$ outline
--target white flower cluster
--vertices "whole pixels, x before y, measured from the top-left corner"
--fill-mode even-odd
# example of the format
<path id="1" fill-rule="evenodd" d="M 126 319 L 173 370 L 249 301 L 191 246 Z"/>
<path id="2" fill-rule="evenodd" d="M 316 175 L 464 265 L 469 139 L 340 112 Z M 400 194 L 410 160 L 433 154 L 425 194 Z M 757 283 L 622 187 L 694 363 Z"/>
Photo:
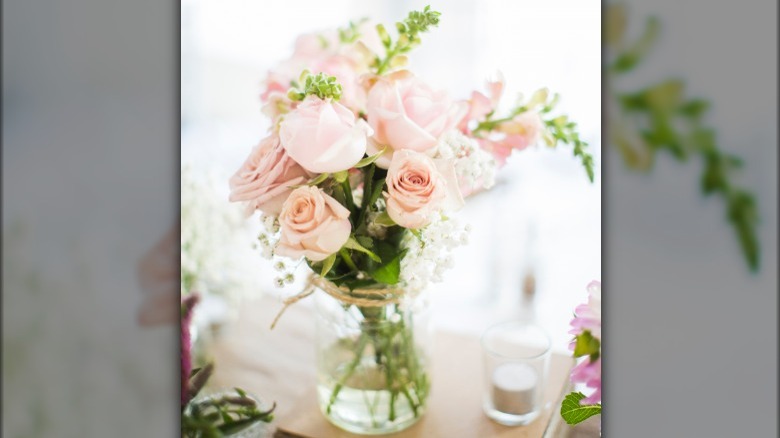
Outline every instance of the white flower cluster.
<path id="1" fill-rule="evenodd" d="M 473 192 L 491 188 L 495 183 L 497 164 L 493 156 L 481 148 L 475 140 L 466 136 L 457 130 L 451 130 L 444 134 L 438 145 L 436 158 L 453 159 L 456 174 L 461 185 L 468 188 L 469 192 Z"/>
<path id="2" fill-rule="evenodd" d="M 256 265 L 261 261 L 251 243 L 252 231 L 249 224 L 245 219 L 241 206 L 226 202 L 227 195 L 217 191 L 218 184 L 224 184 L 224 178 L 217 175 L 200 176 L 188 164 L 181 168 L 181 278 L 183 291 L 196 290 L 200 292 L 223 296 L 230 301 L 235 301 L 241 298 L 242 294 L 257 291 Z"/>
<path id="3" fill-rule="evenodd" d="M 453 267 L 453 261 L 451 253 L 454 248 L 467 243 L 470 227 L 461 225 L 455 220 L 438 214 L 435 219 L 426 227 L 415 233 L 406 233 L 400 246 L 408 251 L 401 261 L 401 272 L 400 281 L 407 291 L 413 294 L 421 292 L 432 282 L 441 282 L 445 271 Z"/>
<path id="4" fill-rule="evenodd" d="M 277 216 L 265 215 L 261 215 L 260 219 L 263 229 L 258 237 L 262 257 L 273 262 L 273 267 L 279 274 L 274 280 L 274 284 L 280 288 L 292 284 L 295 280 L 294 273 L 302 261 L 302 259 L 292 264 L 289 258 L 276 256 L 274 252 L 280 237 L 280 224 Z"/>

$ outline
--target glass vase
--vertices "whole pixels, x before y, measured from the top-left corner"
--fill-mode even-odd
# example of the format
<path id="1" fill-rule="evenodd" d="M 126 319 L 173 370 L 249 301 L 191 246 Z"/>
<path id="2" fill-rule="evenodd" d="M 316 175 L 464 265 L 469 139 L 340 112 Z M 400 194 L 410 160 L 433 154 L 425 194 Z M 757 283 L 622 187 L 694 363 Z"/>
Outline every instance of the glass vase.
<path id="1" fill-rule="evenodd" d="M 317 311 L 317 340 L 318 398 L 321 411 L 331 423 L 350 432 L 367 435 L 392 433 L 405 429 L 414 424 L 425 412 L 430 386 L 430 313 L 427 301 L 420 296 L 414 298 L 403 295 L 397 300 L 373 302 L 369 299 L 358 300 L 332 296 L 319 289 L 316 293 Z"/>

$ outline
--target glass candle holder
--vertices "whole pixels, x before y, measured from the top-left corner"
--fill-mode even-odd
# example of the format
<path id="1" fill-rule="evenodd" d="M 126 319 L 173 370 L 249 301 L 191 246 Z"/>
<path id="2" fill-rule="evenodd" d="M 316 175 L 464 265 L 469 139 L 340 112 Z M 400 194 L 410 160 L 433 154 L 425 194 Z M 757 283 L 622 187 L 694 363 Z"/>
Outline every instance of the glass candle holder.
<path id="1" fill-rule="evenodd" d="M 481 339 L 483 352 L 484 372 L 484 390 L 483 409 L 488 417 L 501 424 L 515 426 L 528 424 L 538 417 L 543 408 L 543 399 L 549 366 L 551 343 L 549 336 L 544 329 L 534 324 L 515 321 L 510 321 L 493 326 L 486 330 Z"/>

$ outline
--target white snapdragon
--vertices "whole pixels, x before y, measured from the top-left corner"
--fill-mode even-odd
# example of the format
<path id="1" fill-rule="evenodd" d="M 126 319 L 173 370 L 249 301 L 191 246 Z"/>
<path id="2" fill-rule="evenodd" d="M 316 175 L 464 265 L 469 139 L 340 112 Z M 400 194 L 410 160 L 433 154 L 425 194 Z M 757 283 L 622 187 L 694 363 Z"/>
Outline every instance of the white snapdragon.
<path id="1" fill-rule="evenodd" d="M 466 136 L 457 130 L 451 130 L 443 135 L 438 145 L 436 158 L 449 159 L 454 160 L 455 172 L 461 184 L 473 191 L 492 188 L 495 183 L 497 164 L 492 154 L 483 150 L 475 140 Z"/>
<path id="2" fill-rule="evenodd" d="M 444 272 L 453 266 L 452 249 L 467 243 L 469 227 L 460 225 L 456 220 L 438 214 L 431 223 L 416 234 L 407 232 L 401 243 L 401 247 L 408 251 L 401 262 L 401 282 L 410 293 L 417 293 L 425 289 L 430 282 L 442 282 Z"/>

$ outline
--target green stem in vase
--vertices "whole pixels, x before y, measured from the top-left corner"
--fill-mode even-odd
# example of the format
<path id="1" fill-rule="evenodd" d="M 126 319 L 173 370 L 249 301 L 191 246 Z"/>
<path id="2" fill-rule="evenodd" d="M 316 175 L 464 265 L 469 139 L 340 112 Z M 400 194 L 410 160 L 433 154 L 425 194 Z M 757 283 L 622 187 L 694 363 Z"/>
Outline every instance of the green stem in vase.
<path id="1" fill-rule="evenodd" d="M 368 339 L 365 333 L 361 333 L 360 338 L 354 359 L 350 364 L 335 386 L 332 393 L 326 410 L 328 414 L 330 414 L 332 407 L 336 400 L 339 393 L 343 387 L 347 379 L 352 375 L 362 359 L 363 352 L 367 345 Z"/>

